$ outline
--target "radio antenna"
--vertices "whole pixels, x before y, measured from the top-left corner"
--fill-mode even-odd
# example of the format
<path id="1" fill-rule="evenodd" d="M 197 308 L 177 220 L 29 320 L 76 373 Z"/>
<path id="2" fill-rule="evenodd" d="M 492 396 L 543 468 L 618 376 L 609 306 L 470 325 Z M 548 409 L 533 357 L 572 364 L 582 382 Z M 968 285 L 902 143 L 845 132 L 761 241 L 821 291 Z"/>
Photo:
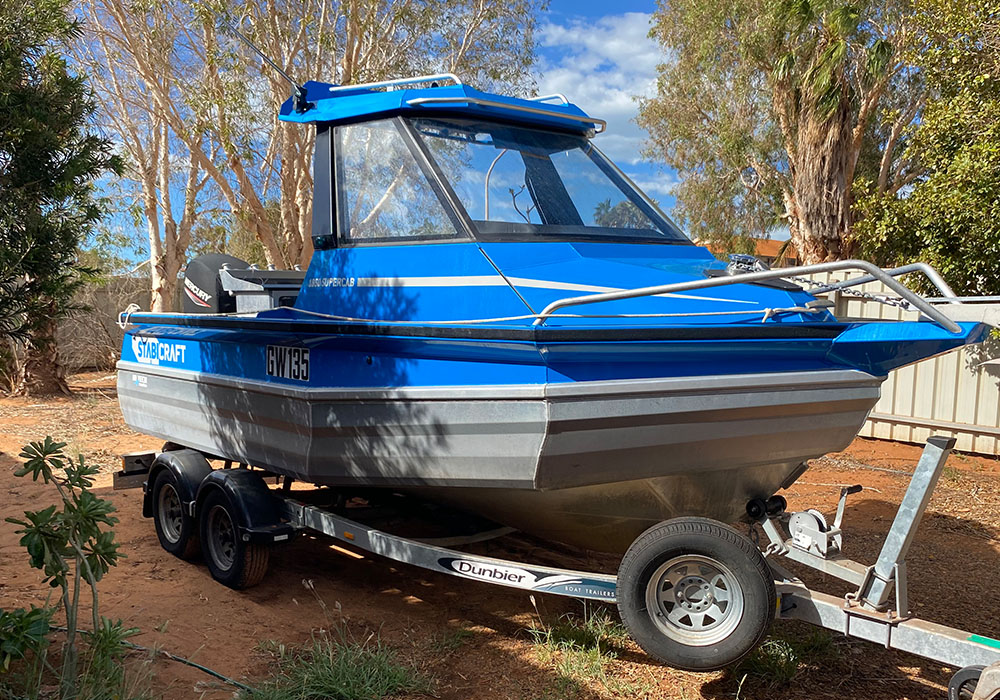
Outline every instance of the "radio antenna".
<path id="1" fill-rule="evenodd" d="M 293 87 L 293 108 L 298 113 L 304 113 L 315 105 L 307 101 L 305 88 L 288 75 L 289 74 L 259 48 L 230 21 L 220 14 L 218 16 L 223 26 L 235 35 L 262 59 L 268 65 L 276 71 L 286 81 Z"/>

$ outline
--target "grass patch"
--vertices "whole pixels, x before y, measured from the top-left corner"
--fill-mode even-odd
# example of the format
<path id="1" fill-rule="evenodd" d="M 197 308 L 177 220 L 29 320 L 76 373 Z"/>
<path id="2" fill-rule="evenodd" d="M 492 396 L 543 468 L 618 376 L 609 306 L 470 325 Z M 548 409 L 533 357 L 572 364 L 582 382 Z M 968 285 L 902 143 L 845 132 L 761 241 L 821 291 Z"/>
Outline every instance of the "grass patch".
<path id="1" fill-rule="evenodd" d="M 467 640 L 474 636 L 473 631 L 463 628 L 453 628 L 447 630 L 439 636 L 435 635 L 430 639 L 429 648 L 433 651 L 439 654 L 447 654 L 455 651 L 464 645 Z"/>
<path id="2" fill-rule="evenodd" d="M 824 665 L 837 658 L 838 653 L 833 644 L 832 637 L 826 630 L 809 630 L 806 634 L 770 637 L 741 662 L 734 672 L 739 681 L 738 698 L 743 697 L 740 692 L 745 688 L 755 687 L 772 690 L 786 686 L 801 673 L 806 670 Z"/>
<path id="3" fill-rule="evenodd" d="M 303 647 L 292 647 L 272 642 L 261 647 L 272 654 L 276 665 L 275 674 L 252 691 L 241 691 L 237 697 L 241 700 L 379 700 L 408 692 L 430 693 L 431 685 L 416 669 L 400 660 L 394 650 L 387 646 L 374 634 L 362 641 L 355 640 L 343 628 L 330 632 L 325 631 L 316 634 L 311 645 Z"/>
<path id="4" fill-rule="evenodd" d="M 623 648 L 628 636 L 627 632 L 621 623 L 614 619 L 604 607 L 588 611 L 585 607 L 583 616 L 570 614 L 563 615 L 550 625 L 543 624 L 528 630 L 535 643 L 555 648 L 582 651 L 596 651 L 598 655 L 615 653 Z"/>
<path id="5" fill-rule="evenodd" d="M 962 472 L 958 468 L 951 466 L 946 465 L 942 471 L 942 475 L 946 480 L 954 482 L 960 480 L 962 476 Z"/>
<path id="6" fill-rule="evenodd" d="M 555 671 L 554 696 L 561 698 L 570 698 L 578 696 L 587 684 L 593 684 L 614 695 L 635 697 L 651 691 L 651 685 L 625 680 L 614 675 L 614 663 L 625 646 L 628 635 L 623 626 L 605 608 L 589 609 L 585 606 L 583 615 L 565 614 L 550 624 L 546 624 L 539 614 L 540 624 L 528 630 L 536 647 L 536 655 L 541 662 Z"/>

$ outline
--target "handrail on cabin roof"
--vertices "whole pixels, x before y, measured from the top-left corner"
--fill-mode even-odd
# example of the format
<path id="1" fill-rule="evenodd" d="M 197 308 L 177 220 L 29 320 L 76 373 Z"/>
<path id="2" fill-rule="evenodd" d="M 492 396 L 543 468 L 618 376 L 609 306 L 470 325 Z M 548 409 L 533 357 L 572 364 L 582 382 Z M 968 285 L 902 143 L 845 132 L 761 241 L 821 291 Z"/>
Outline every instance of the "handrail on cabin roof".
<path id="1" fill-rule="evenodd" d="M 405 103 L 410 106 L 457 104 L 469 104 L 490 107 L 499 109 L 529 113 L 559 119 L 563 119 L 586 124 L 594 124 L 594 134 L 602 133 L 607 127 L 607 121 L 594 117 L 532 107 L 517 104 L 467 96 L 442 97 L 425 97 L 409 99 Z"/>
<path id="2" fill-rule="evenodd" d="M 404 78 L 358 84 L 332 86 L 328 89 L 332 93 L 344 91 L 351 91 L 365 89 L 385 88 L 446 80 L 451 80 L 454 85 L 464 85 L 465 83 L 453 73 L 443 73 L 437 74 L 417 76 L 409 78 Z"/>

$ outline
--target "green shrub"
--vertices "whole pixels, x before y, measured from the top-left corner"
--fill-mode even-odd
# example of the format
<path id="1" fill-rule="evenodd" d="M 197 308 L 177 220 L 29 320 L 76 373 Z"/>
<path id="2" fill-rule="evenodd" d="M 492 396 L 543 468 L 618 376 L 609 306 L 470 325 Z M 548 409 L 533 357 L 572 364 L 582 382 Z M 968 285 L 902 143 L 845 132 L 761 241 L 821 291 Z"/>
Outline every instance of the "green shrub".
<path id="1" fill-rule="evenodd" d="M 119 551 L 112 527 L 119 521 L 113 515 L 115 506 L 90 491 L 98 468 L 87 465 L 82 455 L 73 460 L 63 451 L 66 445 L 46 436 L 44 441 L 27 444 L 20 455 L 24 462 L 13 474 L 17 477 L 28 477 L 53 486 L 59 497 L 59 503 L 39 510 L 23 512 L 23 518 L 6 518 L 7 522 L 19 526 L 20 544 L 25 548 L 31 566 L 42 572 L 43 582 L 58 591 L 59 606 L 66 618 L 65 635 L 60 650 L 62 664 L 59 669 L 52 668 L 47 657 L 53 628 L 50 623 L 57 608 L 40 608 L 0 611 L 0 672 L 9 673 L 13 661 L 25 660 L 26 668 L 18 683 L 17 696 L 31 699 L 39 696 L 43 678 L 55 676 L 62 700 L 116 700 L 143 695 L 140 691 L 124 692 L 128 683 L 121 661 L 126 649 L 122 642 L 139 631 L 102 617 L 99 611 L 98 583 L 123 555 Z M 91 615 L 91 629 L 80 628 L 80 613 Z"/>

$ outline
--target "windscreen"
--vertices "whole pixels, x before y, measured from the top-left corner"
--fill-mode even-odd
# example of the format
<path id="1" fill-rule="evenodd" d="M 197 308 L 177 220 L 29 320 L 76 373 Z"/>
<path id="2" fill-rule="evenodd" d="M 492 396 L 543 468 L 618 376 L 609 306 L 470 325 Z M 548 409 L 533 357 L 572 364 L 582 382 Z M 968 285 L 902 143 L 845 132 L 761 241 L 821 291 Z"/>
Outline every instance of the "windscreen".
<path id="1" fill-rule="evenodd" d="M 621 176 L 585 137 L 491 123 L 457 120 L 418 119 L 411 122 L 476 227 L 480 239 L 636 239 L 653 242 L 688 243 L 688 239 Z"/>

